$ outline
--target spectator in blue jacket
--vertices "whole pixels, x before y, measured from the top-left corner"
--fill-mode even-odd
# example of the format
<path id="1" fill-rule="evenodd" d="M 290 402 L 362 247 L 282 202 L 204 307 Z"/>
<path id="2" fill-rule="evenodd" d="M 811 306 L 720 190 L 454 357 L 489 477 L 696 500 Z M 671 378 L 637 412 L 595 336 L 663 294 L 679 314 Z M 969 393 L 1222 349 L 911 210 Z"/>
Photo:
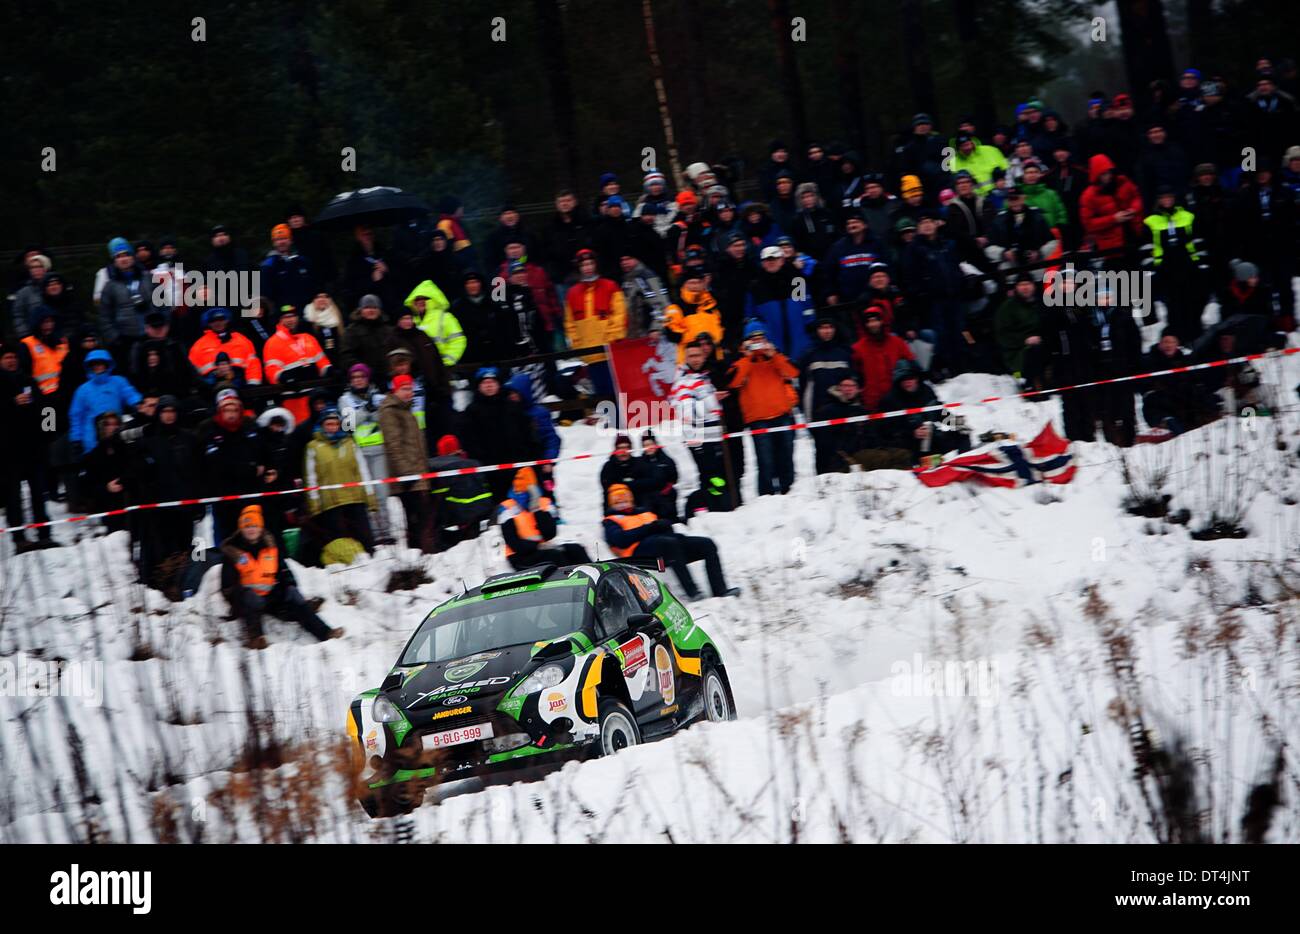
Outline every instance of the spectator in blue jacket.
<path id="1" fill-rule="evenodd" d="M 827 300 L 830 304 L 847 304 L 856 301 L 868 288 L 870 276 L 869 268 L 875 263 L 885 261 L 885 250 L 868 229 L 862 208 L 851 208 L 846 211 L 844 220 L 845 236 L 834 243 L 828 252 L 822 267 L 825 276 Z"/>
<path id="2" fill-rule="evenodd" d="M 78 388 L 73 396 L 69 413 L 69 439 L 74 447 L 74 454 L 78 457 L 93 450 L 98 441 L 96 419 L 105 413 L 112 412 L 120 415 L 139 404 L 142 396 L 127 379 L 113 374 L 114 363 L 111 355 L 106 350 L 98 349 L 87 354 L 84 363 L 88 380 Z"/>
<path id="3" fill-rule="evenodd" d="M 747 292 L 745 304 L 745 318 L 762 321 L 765 332 L 776 348 L 791 359 L 799 359 L 811 345 L 810 329 L 814 319 L 811 278 L 805 276 L 787 259 L 781 247 L 775 245 L 762 248 L 760 256 L 761 270 Z"/>
<path id="4" fill-rule="evenodd" d="M 286 306 L 291 306 L 301 312 L 310 304 L 319 290 L 320 284 L 313 272 L 309 258 L 295 250 L 292 232 L 288 224 L 277 224 L 271 232 L 273 250 L 261 261 L 262 293 L 270 299 L 274 310 L 278 312 Z"/>
<path id="5" fill-rule="evenodd" d="M 519 370 L 506 383 L 507 395 L 515 397 L 528 416 L 533 422 L 536 436 L 541 448 L 540 458 L 558 458 L 561 447 L 561 439 L 554 425 L 551 412 L 535 400 L 532 378 L 526 370 Z M 537 471 L 539 483 L 543 492 L 555 503 L 555 493 L 553 477 L 553 465 L 539 465 Z"/>

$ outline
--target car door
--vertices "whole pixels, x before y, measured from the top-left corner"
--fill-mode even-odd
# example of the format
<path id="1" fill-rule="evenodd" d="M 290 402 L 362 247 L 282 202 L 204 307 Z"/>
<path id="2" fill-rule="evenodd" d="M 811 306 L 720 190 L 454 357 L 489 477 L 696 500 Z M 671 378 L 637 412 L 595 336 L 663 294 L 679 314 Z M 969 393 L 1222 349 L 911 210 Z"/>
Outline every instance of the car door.
<path id="1" fill-rule="evenodd" d="M 661 641 L 666 641 L 666 634 L 657 640 L 646 633 L 631 632 L 627 621 L 633 616 L 645 612 L 628 580 L 621 571 L 612 571 L 605 574 L 597 586 L 596 609 L 606 647 L 617 648 L 622 655 L 622 672 L 636 716 L 642 722 L 658 718 L 663 699 L 659 689 L 660 681 L 655 668 L 655 655 Z"/>

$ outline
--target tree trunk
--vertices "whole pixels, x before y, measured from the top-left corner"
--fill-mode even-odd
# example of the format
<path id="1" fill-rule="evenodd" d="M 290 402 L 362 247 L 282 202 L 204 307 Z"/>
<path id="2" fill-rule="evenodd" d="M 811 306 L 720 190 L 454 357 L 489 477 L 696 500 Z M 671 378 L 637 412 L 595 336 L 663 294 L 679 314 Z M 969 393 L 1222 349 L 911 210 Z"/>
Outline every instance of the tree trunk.
<path id="1" fill-rule="evenodd" d="M 684 183 L 684 176 L 677 148 L 671 113 L 668 104 L 663 75 L 663 68 L 658 51 L 654 20 L 652 0 L 642 0 L 642 17 L 645 29 L 647 46 L 665 140 L 669 157 L 669 164 L 674 185 L 680 188 Z M 655 166 L 662 172 L 662 166 Z"/>
<path id="2" fill-rule="evenodd" d="M 986 140 L 996 122 L 996 107 L 988 68 L 984 66 L 982 59 L 987 50 L 982 46 L 977 0 L 953 0 L 956 29 L 964 64 L 965 77 L 964 82 L 968 89 L 968 98 L 973 101 L 973 115 L 979 131 Z"/>
<path id="3" fill-rule="evenodd" d="M 533 0 L 542 44 L 541 53 L 547 75 L 553 116 L 561 155 L 561 170 L 565 176 L 564 185 L 576 188 L 581 175 L 574 100 L 568 65 L 561 10 L 557 0 Z"/>
<path id="4" fill-rule="evenodd" d="M 1187 30 L 1190 42 L 1191 64 L 1207 75 L 1212 74 L 1218 65 L 1217 44 L 1214 40 L 1213 33 L 1214 21 L 1212 0 L 1187 0 L 1186 5 Z"/>
<path id="5" fill-rule="evenodd" d="M 834 0 L 832 7 L 832 17 L 837 26 L 834 38 L 834 61 L 841 128 L 850 147 L 865 155 L 868 151 L 861 86 L 860 58 L 858 54 L 856 5 L 850 0 Z"/>
<path id="6" fill-rule="evenodd" d="M 1126 72 L 1129 83 L 1129 91 L 1140 105 L 1146 102 L 1148 85 L 1155 79 L 1171 80 L 1175 77 L 1171 46 L 1167 32 L 1162 0 L 1117 0 Z"/>
<path id="7" fill-rule="evenodd" d="M 920 112 L 934 115 L 936 99 L 922 10 L 923 0 L 902 0 L 901 9 L 903 51 L 907 76 L 912 93 L 914 106 Z"/>
<path id="8" fill-rule="evenodd" d="M 802 85 L 795 54 L 795 48 L 792 32 L 789 0 L 768 0 L 770 22 L 777 44 L 777 52 L 780 69 L 782 93 L 786 103 L 788 115 L 788 128 L 794 134 L 796 151 L 801 154 L 805 151 L 808 140 L 806 116 Z"/>

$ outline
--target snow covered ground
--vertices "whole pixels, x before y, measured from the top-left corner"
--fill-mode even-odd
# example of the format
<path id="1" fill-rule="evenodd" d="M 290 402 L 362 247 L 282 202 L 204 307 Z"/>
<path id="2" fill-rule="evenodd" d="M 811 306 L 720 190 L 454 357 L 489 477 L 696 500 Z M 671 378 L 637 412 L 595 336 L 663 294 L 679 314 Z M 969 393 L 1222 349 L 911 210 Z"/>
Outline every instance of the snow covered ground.
<path id="1" fill-rule="evenodd" d="M 722 642 L 741 717 L 735 723 L 707 724 L 606 760 L 568 765 L 536 782 L 488 787 L 466 783 L 406 818 L 369 822 L 346 794 L 342 751 L 345 707 L 356 690 L 377 684 L 428 607 L 505 566 L 496 533 L 422 562 L 432 581 L 412 591 L 385 592 L 389 573 L 422 559 L 390 548 L 347 569 L 296 569 L 304 593 L 325 598 L 322 615 L 347 637 L 319 645 L 292 625 L 268 621 L 269 650 L 245 651 L 210 572 L 200 593 L 179 606 L 128 582 L 125 533 L 16 557 L 0 542 L 0 662 L 83 661 L 83 697 L 48 697 L 14 683 L 0 695 L 0 842 L 105 840 L 726 841 L 1157 841 L 1170 833 L 1159 789 L 1170 782 L 1162 756 L 1187 759 L 1199 829 L 1213 839 L 1239 840 L 1249 789 L 1269 777 L 1279 744 L 1300 742 L 1294 708 L 1300 683 L 1297 631 L 1297 414 L 1288 410 L 1273 418 L 1225 421 L 1164 445 L 1141 446 L 1128 455 L 1129 473 L 1193 514 L 1186 525 L 1127 514 L 1124 455 L 1104 443 L 1073 446 L 1081 470 L 1071 485 L 1004 490 L 959 486 L 930 490 L 902 471 L 814 477 L 810 440 L 797 440 L 798 482 L 788 497 L 750 498 L 739 512 L 704 516 L 690 529 L 716 538 L 739 599 L 702 601 L 692 611 Z M 565 536 L 599 553 L 599 458 L 557 468 Z M 1027 439 L 1060 411 L 1056 401 L 1003 403 L 964 410 L 976 432 L 995 427 Z M 1236 497 L 1243 505 L 1246 538 L 1196 542 L 1190 533 Z M 944 399 L 976 399 L 1015 391 L 1008 378 L 966 375 L 940 387 Z M 1293 764 L 1268 840 L 1300 841 Z M 565 454 L 609 449 L 612 438 L 593 426 L 562 428 Z M 1300 370 L 1290 357 L 1263 368 L 1288 399 Z M 695 473 L 683 446 L 669 443 L 689 490 Z M 67 542 L 88 530 L 62 525 L 55 534 Z"/>

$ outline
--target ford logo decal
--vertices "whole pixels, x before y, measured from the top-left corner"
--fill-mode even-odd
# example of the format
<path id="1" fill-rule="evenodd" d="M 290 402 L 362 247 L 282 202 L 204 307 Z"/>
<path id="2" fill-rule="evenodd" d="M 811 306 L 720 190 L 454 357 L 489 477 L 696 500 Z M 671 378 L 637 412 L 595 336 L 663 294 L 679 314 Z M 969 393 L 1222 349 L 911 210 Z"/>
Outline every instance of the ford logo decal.
<path id="1" fill-rule="evenodd" d="M 464 695 L 455 695 L 445 699 L 442 703 L 443 706 L 451 707 L 461 705 L 467 703 L 469 699 Z"/>

